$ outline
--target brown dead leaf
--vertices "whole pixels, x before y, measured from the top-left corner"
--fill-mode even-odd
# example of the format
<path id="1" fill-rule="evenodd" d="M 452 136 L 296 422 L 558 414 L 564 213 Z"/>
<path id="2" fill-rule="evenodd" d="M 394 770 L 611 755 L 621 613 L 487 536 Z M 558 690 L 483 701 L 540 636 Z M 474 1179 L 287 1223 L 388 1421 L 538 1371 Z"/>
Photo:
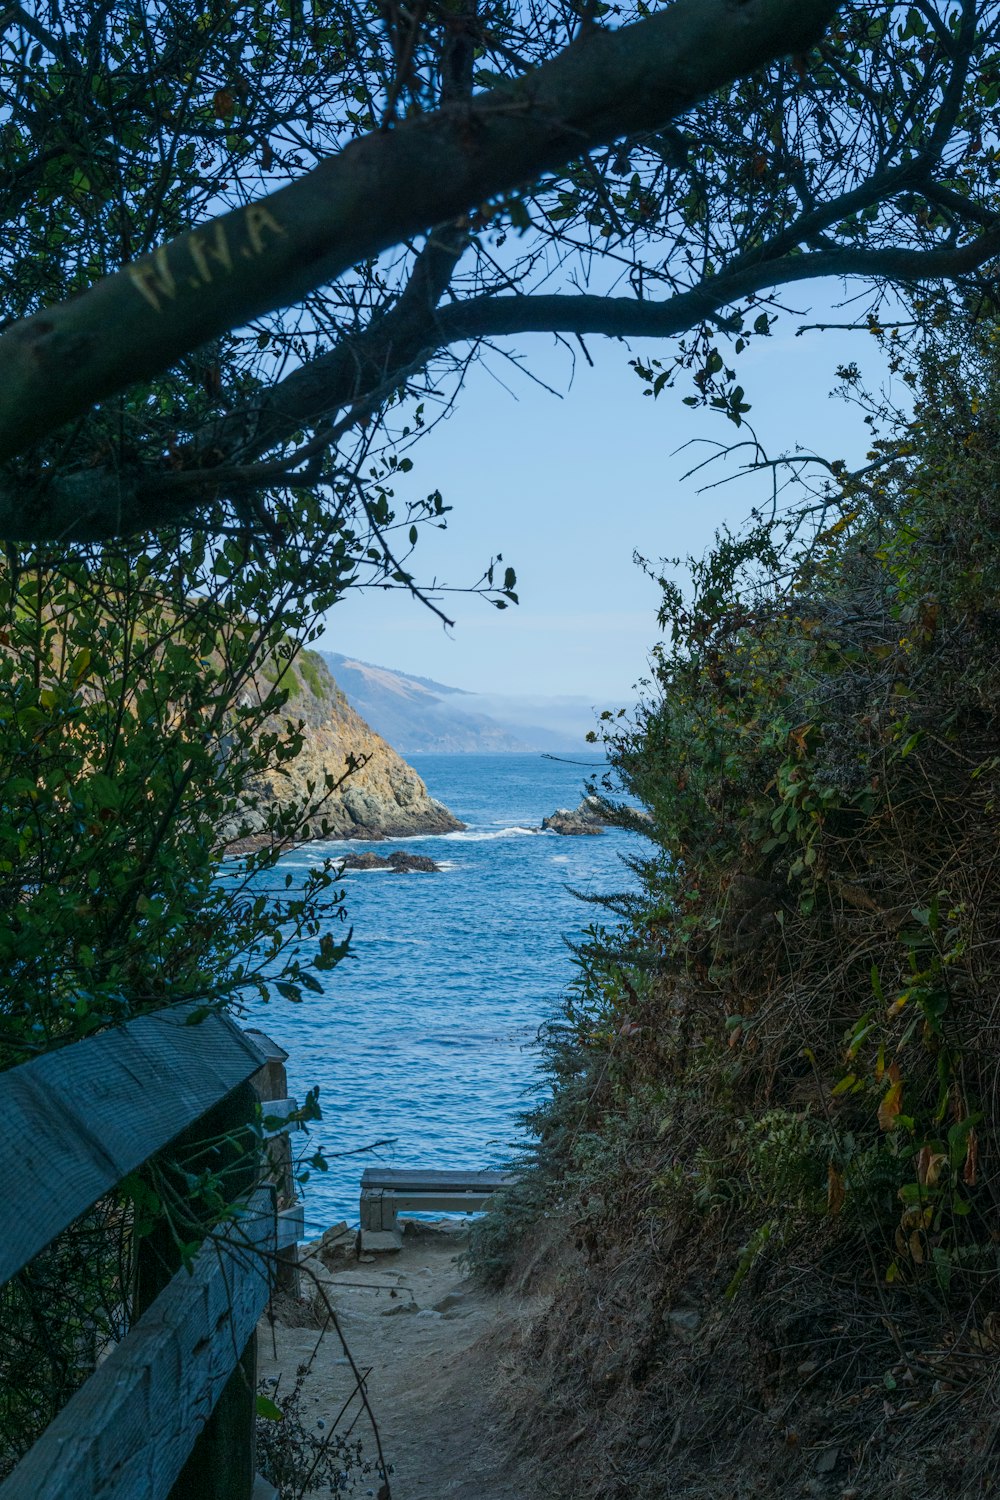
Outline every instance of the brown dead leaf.
<path id="1" fill-rule="evenodd" d="M 918 1183 L 922 1186 L 932 1187 L 936 1186 L 940 1178 L 942 1170 L 948 1158 L 946 1153 L 936 1153 L 930 1145 L 924 1145 L 918 1154 L 916 1163 Z"/>
<path id="2" fill-rule="evenodd" d="M 925 639 L 929 639 L 934 633 L 937 626 L 940 610 L 940 603 L 935 600 L 927 600 L 920 606 L 920 627 Z"/>
<path id="3" fill-rule="evenodd" d="M 879 1105 L 877 1115 L 879 1126 L 884 1131 L 893 1130 L 896 1119 L 901 1114 L 903 1085 L 901 1077 L 894 1080 Z M 893 1072 L 890 1068 L 890 1077 Z"/>
<path id="4" fill-rule="evenodd" d="M 790 743 L 794 748 L 800 759 L 806 754 L 806 744 L 809 733 L 813 727 L 811 723 L 804 723 L 789 732 L 788 738 Z"/>
<path id="5" fill-rule="evenodd" d="M 227 120 L 234 114 L 235 101 L 232 92 L 228 89 L 220 89 L 215 92 L 213 99 L 213 111 L 216 119 Z"/>

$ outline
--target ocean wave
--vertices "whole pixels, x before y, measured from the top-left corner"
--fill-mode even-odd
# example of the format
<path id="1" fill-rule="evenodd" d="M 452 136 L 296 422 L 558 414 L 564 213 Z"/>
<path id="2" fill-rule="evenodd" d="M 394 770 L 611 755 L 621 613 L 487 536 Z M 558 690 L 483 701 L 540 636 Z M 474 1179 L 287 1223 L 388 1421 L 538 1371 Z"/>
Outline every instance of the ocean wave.
<path id="1" fill-rule="evenodd" d="M 451 841 L 481 841 L 519 836 L 553 836 L 549 830 L 517 824 L 494 827 L 473 827 L 438 835 L 413 833 L 406 835 L 384 837 L 376 840 L 354 839 L 337 839 L 313 840 L 304 848 L 300 847 L 296 852 L 300 857 L 296 859 L 291 854 L 280 857 L 280 869 L 305 868 L 323 864 L 328 859 L 338 859 L 357 851 L 370 849 L 379 853 L 386 845 L 427 846 L 420 851 L 433 854 L 435 846 Z"/>
<path id="2" fill-rule="evenodd" d="M 519 825 L 515 825 L 492 830 L 472 829 L 454 832 L 440 836 L 442 841 L 473 842 L 493 840 L 521 836 L 540 836 L 544 830 Z"/>
<path id="3" fill-rule="evenodd" d="M 349 853 L 368 848 L 372 848 L 377 852 L 385 846 L 423 844 L 431 846 L 452 835 L 412 832 L 408 834 L 394 835 L 385 835 L 379 838 L 365 838 L 361 837 L 316 839 L 301 847 L 299 853 L 306 849 L 317 853 L 310 852 L 309 859 L 321 860 L 327 857 L 340 857 L 341 853 Z"/>

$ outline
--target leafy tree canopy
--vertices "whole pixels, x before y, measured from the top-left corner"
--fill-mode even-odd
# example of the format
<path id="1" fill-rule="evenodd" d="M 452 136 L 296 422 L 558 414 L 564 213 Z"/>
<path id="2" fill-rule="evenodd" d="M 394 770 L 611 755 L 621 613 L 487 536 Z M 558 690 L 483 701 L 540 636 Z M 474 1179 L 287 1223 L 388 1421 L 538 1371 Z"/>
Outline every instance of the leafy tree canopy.
<path id="1" fill-rule="evenodd" d="M 875 291 L 953 280 L 974 296 L 1000 246 L 996 136 L 998 11 L 989 0 L 918 0 L 912 6 L 856 0 L 679 0 L 665 8 L 602 2 L 528 7 L 474 0 L 259 0 L 234 6 L 210 0 L 195 18 L 179 0 L 39 1 L 6 10 L 0 57 L 6 103 L 0 131 L 6 330 L 0 340 L 0 533 L 18 541 L 104 538 L 194 516 L 274 549 L 308 517 L 312 536 L 342 534 L 349 517 L 362 515 L 365 552 L 381 557 L 400 451 L 430 418 L 426 390 L 444 400 L 471 358 L 494 342 L 535 332 L 638 340 L 637 370 L 657 392 L 687 368 L 695 402 L 709 401 L 738 419 L 746 407 L 735 356 L 772 326 L 780 287 L 818 276 L 864 277 Z M 644 347 L 664 337 L 675 341 L 658 365 Z"/>

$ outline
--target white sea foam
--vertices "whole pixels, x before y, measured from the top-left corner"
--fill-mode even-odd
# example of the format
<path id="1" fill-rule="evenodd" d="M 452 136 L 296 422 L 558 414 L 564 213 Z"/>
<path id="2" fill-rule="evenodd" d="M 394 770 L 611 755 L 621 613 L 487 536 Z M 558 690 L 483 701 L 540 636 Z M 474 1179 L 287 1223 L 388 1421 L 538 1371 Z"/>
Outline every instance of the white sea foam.
<path id="1" fill-rule="evenodd" d="M 443 841 L 475 842 L 522 836 L 537 836 L 543 831 L 539 829 L 515 825 L 492 830 L 472 829 L 454 832 L 440 836 Z"/>

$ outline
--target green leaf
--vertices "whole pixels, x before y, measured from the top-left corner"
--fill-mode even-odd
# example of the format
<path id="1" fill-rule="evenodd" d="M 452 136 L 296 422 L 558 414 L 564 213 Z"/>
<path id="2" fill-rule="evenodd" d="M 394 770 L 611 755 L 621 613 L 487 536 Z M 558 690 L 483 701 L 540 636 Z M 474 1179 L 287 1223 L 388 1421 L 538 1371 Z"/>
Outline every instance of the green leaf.
<path id="1" fill-rule="evenodd" d="M 256 1398 L 256 1413 L 258 1417 L 277 1422 L 284 1420 L 284 1414 L 274 1401 L 262 1394 L 258 1394 Z"/>

